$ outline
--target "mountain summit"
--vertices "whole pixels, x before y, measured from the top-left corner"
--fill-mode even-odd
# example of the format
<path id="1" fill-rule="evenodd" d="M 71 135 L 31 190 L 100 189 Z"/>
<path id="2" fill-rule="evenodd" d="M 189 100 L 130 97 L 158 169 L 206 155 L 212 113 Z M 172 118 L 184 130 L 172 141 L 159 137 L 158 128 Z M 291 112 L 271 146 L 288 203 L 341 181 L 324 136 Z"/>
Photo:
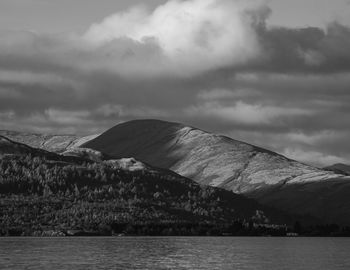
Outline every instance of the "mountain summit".
<path id="1" fill-rule="evenodd" d="M 125 157 L 134 157 L 147 163 L 160 167 L 172 170 L 182 175 L 192 179 L 202 184 L 224 188 L 239 193 L 250 192 L 267 186 L 279 184 L 291 184 L 320 181 L 344 176 L 303 164 L 273 152 L 239 141 L 220 135 L 212 134 L 202 130 L 181 124 L 156 120 L 136 120 L 117 125 L 96 138 L 88 142 L 82 146 L 103 152 L 118 158 Z"/>

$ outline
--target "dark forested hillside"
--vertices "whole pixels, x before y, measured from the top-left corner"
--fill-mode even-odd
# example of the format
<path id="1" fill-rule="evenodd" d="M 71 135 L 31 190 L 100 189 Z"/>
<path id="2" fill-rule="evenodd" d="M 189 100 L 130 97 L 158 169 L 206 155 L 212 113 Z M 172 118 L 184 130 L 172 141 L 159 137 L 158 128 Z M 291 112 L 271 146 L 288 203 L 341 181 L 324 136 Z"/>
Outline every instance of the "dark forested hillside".
<path id="1" fill-rule="evenodd" d="M 202 234 L 213 233 L 214 228 L 221 227 L 221 231 L 229 225 L 235 223 L 241 226 L 245 223 L 265 224 L 291 222 L 287 216 L 258 204 L 253 200 L 235 194 L 231 192 L 211 187 L 204 187 L 188 179 L 171 172 L 166 173 L 165 170 L 148 169 L 130 170 L 117 168 L 112 162 L 103 162 L 99 163 L 85 162 L 78 164 L 53 161 L 44 156 L 33 156 L 29 154 L 6 156 L 0 160 L 0 231 L 2 235 L 41 235 L 48 231 L 66 233 L 73 230 L 101 234 L 109 234 L 113 231 L 118 232 L 140 233 L 148 234 L 152 232 L 154 226 L 161 226 L 154 233 L 158 234 L 171 228 L 173 234 L 197 234 L 200 226 Z M 130 229 L 130 226 L 135 226 L 140 229 Z M 173 231 L 178 225 L 179 231 Z M 169 227 L 163 224 L 174 224 Z M 207 228 L 203 229 L 204 223 Z"/>

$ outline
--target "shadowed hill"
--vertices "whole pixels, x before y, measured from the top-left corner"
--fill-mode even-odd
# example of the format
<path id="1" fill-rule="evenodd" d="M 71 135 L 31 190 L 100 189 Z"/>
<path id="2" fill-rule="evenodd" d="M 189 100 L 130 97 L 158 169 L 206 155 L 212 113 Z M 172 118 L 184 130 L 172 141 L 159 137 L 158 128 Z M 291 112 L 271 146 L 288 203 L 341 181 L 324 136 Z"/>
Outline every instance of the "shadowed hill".
<path id="1" fill-rule="evenodd" d="M 277 205 L 279 209 L 301 215 L 312 215 L 323 221 L 323 223 L 332 224 L 334 223 L 350 225 L 350 201 L 349 197 L 350 191 L 350 181 L 333 179 L 317 182 L 299 183 L 288 185 L 279 185 L 267 187 L 266 189 L 255 190 L 250 194 L 246 194 L 264 204 L 276 207 Z"/>

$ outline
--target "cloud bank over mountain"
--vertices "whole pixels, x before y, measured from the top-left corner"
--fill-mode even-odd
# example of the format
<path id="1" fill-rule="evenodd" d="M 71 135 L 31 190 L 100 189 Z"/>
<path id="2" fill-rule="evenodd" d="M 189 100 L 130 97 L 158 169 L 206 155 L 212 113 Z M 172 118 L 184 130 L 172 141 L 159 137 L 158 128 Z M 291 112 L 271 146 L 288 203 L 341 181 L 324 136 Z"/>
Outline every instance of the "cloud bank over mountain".
<path id="1" fill-rule="evenodd" d="M 47 34 L 30 32 L 0 31 L 0 128 L 66 133 L 96 133 L 119 122 L 137 118 L 157 118 L 184 122 L 263 146 L 303 161 L 321 165 L 336 162 L 350 162 L 350 146 L 347 141 L 350 134 L 349 120 L 350 50 L 350 27 L 331 21 L 325 29 L 314 27 L 296 28 L 272 27 L 267 24 L 272 11 L 264 1 L 191 0 L 187 1 L 170 1 L 152 10 L 139 6 L 110 16 L 87 27 L 84 33 Z"/>
<path id="2" fill-rule="evenodd" d="M 95 24 L 88 30 L 84 37 L 98 47 L 103 46 L 122 40 L 129 40 L 141 46 L 153 46 L 159 50 L 155 63 L 158 63 L 159 73 L 165 67 L 178 74 L 185 75 L 220 68 L 240 65 L 258 56 L 259 50 L 256 32 L 253 28 L 254 19 L 265 11 L 266 7 L 256 2 L 232 1 L 224 0 L 220 1 L 210 0 L 195 0 L 182 2 L 172 0 L 150 12 L 143 7 L 137 7 L 123 13 L 118 13 L 107 18 L 103 22 Z M 124 55 L 124 59 L 138 57 L 129 51 L 129 54 Z"/>

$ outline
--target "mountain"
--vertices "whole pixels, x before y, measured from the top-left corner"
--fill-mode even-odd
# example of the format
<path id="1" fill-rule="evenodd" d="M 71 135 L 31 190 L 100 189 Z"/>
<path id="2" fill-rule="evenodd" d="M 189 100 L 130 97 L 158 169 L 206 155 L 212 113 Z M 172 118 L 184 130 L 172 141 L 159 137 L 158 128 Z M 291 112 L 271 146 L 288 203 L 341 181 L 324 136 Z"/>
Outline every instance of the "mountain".
<path id="1" fill-rule="evenodd" d="M 303 164 L 268 150 L 223 136 L 209 133 L 199 129 L 181 124 L 155 120 L 137 120 L 118 125 L 90 141 L 86 138 L 87 142 L 83 144 L 78 148 L 72 146 L 76 144 L 65 143 L 61 152 L 65 158 L 78 158 L 82 160 L 91 160 L 95 162 L 113 162 L 108 160 L 122 160 L 133 167 L 138 168 L 137 160 L 141 160 L 144 165 L 161 168 L 166 172 L 173 171 L 183 176 L 194 180 L 203 185 L 218 187 L 256 199 L 259 203 L 298 215 L 305 215 L 312 216 L 326 223 L 337 223 L 350 225 L 350 213 L 349 200 L 347 196 L 350 177 L 345 176 L 343 172 L 324 170 Z M 33 135 L 17 134 L 16 136 L 24 141 L 33 142 Z M 37 143 L 46 135 L 36 135 Z"/>
<path id="2" fill-rule="evenodd" d="M 274 152 L 223 136 L 212 134 L 196 128 L 185 126 L 181 124 L 154 120 L 136 120 L 117 125 L 94 139 L 84 144 L 83 147 L 94 149 L 116 157 L 125 157 L 132 156 L 149 164 L 168 169 L 203 184 L 227 189 L 239 193 L 245 193 L 268 186 L 279 184 L 290 184 L 312 182 L 333 179 L 344 178 L 344 176 L 303 164 L 285 157 Z"/>
<path id="3" fill-rule="evenodd" d="M 45 152 L 41 150 L 38 149 L 36 150 L 26 145 L 19 143 L 17 143 L 3 136 L 0 136 L 0 157 L 6 155 L 17 155 L 30 154 L 34 152 L 36 152 L 38 154 L 44 154 Z"/>
<path id="4" fill-rule="evenodd" d="M 33 133 L 21 132 L 14 131 L 0 130 L 0 136 L 2 136 L 17 142 L 25 144 L 32 147 L 46 150 L 59 153 L 63 152 L 69 149 L 75 148 L 94 138 L 99 135 L 84 136 L 86 137 L 81 136 L 71 135 L 54 135 Z"/>
<path id="5" fill-rule="evenodd" d="M 114 231 L 120 233 L 138 234 L 202 235 L 210 234 L 219 235 L 224 232 L 242 234 L 285 233 L 285 227 L 272 224 L 292 224 L 294 218 L 278 210 L 262 205 L 251 199 L 218 188 L 203 186 L 191 180 L 166 169 L 161 169 L 148 165 L 133 158 L 113 159 L 103 160 L 108 156 L 90 149 L 70 152 L 60 155 L 14 142 L 4 137 L 0 138 L 0 235 L 52 235 L 69 234 L 69 231 L 79 231 L 84 234 L 88 233 L 109 235 Z M 91 155 L 95 160 L 86 159 Z M 257 228 L 249 224 L 256 224 Z"/>
<path id="6" fill-rule="evenodd" d="M 5 160 L 10 160 L 15 159 L 19 156 L 25 156 L 31 159 L 37 157 L 43 158 L 49 162 L 58 164 L 59 163 L 76 164 L 80 164 L 91 160 L 83 156 L 66 155 L 66 156 L 47 151 L 42 149 L 34 148 L 25 144 L 13 141 L 5 137 L 0 135 L 0 159 Z"/>
<path id="7" fill-rule="evenodd" d="M 3 136 L 0 136 L 0 158 L 7 157 L 22 155 L 44 156 L 48 157 L 52 159 L 56 158 L 57 159 L 63 159 L 59 155 L 52 153 L 42 149 L 36 149 L 22 143 L 19 143 L 11 140 Z"/>
<path id="8" fill-rule="evenodd" d="M 324 170 L 332 171 L 338 174 L 343 174 L 349 176 L 350 176 L 350 165 L 348 165 L 337 163 L 339 164 L 335 164 L 331 166 L 325 167 Z"/>
<path id="9" fill-rule="evenodd" d="M 149 164 L 172 170 L 179 174 L 192 179 L 201 184 L 223 188 L 237 193 L 241 193 L 253 198 L 266 205 L 301 215 L 311 215 L 320 219 L 326 223 L 331 222 L 350 225 L 350 205 L 349 188 L 350 178 L 338 173 L 313 167 L 287 158 L 271 151 L 223 136 L 209 133 L 199 129 L 180 124 L 155 120 L 138 120 L 117 125 L 99 136 L 82 146 L 91 148 L 118 157 L 132 156 Z"/>

